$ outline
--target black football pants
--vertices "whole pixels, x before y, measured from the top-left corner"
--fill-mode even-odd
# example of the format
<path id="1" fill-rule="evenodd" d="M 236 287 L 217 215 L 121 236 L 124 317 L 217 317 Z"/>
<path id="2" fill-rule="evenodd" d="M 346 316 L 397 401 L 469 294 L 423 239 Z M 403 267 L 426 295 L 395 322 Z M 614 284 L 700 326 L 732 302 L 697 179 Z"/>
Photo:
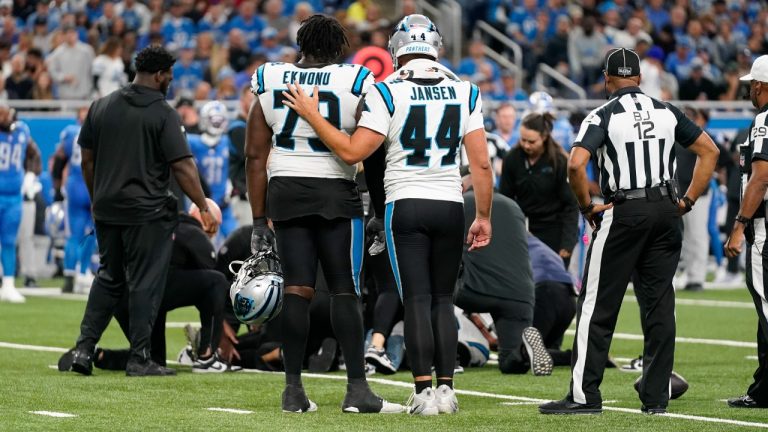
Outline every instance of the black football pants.
<path id="1" fill-rule="evenodd" d="M 111 319 L 115 310 L 126 292 L 128 296 L 128 305 L 130 320 L 129 339 L 131 347 L 131 358 L 140 361 L 145 361 L 151 358 L 151 336 L 153 327 L 163 296 L 172 249 L 172 233 L 179 220 L 175 217 L 157 219 L 141 225 L 112 225 L 96 221 L 96 231 L 100 260 L 100 266 L 92 286 L 81 325 L 77 346 L 90 350 L 94 349 Z"/>
<path id="2" fill-rule="evenodd" d="M 768 406 L 768 302 L 766 298 L 766 288 L 768 284 L 768 252 L 765 248 L 766 236 L 766 219 L 758 218 L 753 221 L 754 239 L 752 243 L 748 243 L 746 259 L 746 279 L 747 287 L 752 296 L 759 319 L 757 333 L 758 357 L 758 367 L 753 376 L 754 380 L 747 390 L 747 394 L 762 406 Z"/>
<path id="3" fill-rule="evenodd" d="M 675 342 L 675 299 L 672 281 L 681 251 L 682 232 L 680 218 L 677 214 L 677 207 L 666 196 L 657 201 L 642 199 L 626 201 L 605 212 L 601 226 L 594 233 L 584 270 L 583 283 L 577 306 L 577 329 L 573 347 L 571 388 L 568 399 L 580 403 L 598 404 L 602 402 L 599 389 L 619 311 L 630 279 L 636 270 L 638 284 L 634 288 L 644 323 L 643 377 L 640 387 L 640 398 L 645 407 L 667 407 L 670 387 L 669 381 L 673 365 Z"/>

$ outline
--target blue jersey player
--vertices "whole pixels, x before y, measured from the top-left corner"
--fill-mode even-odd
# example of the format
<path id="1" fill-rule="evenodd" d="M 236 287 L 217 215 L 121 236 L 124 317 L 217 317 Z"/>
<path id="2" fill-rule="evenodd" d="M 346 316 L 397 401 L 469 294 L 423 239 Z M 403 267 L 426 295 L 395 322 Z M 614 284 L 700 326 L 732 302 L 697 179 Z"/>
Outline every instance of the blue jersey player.
<path id="1" fill-rule="evenodd" d="M 13 122 L 14 112 L 6 104 L 0 104 L 0 260 L 3 270 L 2 287 L 0 291 L 0 300 L 15 303 L 22 303 L 26 300 L 23 295 L 16 290 L 14 280 L 16 268 L 16 241 L 22 214 L 22 186 L 26 167 L 29 161 L 39 157 L 39 152 L 31 137 L 28 126 L 21 121 Z"/>
<path id="2" fill-rule="evenodd" d="M 226 133 L 228 125 L 227 107 L 217 101 L 205 103 L 200 112 L 200 127 L 202 131 L 201 135 L 192 134 L 188 135 L 188 142 L 201 174 L 201 178 L 206 182 L 210 191 L 210 197 L 218 204 L 222 211 L 222 222 L 220 226 L 220 235 L 225 238 L 237 228 L 237 222 L 229 205 L 229 197 L 231 190 L 229 179 L 229 158 L 231 143 L 229 137 Z"/>
<path id="3" fill-rule="evenodd" d="M 88 112 L 88 107 L 78 110 L 78 124 L 65 127 L 61 133 L 59 146 L 55 154 L 53 176 L 57 199 L 66 199 L 66 218 L 69 236 L 65 245 L 64 269 L 65 281 L 63 292 L 86 292 L 90 287 L 91 281 L 87 274 L 95 244 L 95 236 L 89 234 L 95 229 L 91 213 L 91 202 L 84 180 L 81 167 L 81 151 L 77 141 L 82 124 Z M 61 189 L 64 167 L 68 167 L 63 193 Z M 79 272 L 76 271 L 79 263 Z"/>

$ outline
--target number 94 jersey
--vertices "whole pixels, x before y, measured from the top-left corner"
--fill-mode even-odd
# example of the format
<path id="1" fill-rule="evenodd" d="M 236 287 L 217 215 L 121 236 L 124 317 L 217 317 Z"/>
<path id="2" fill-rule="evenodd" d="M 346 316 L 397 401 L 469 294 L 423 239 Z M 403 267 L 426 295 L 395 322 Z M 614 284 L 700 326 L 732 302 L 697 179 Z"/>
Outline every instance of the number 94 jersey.
<path id="1" fill-rule="evenodd" d="M 10 131 L 6 132 L 0 132 L 0 195 L 21 195 L 21 189 L 25 173 L 24 166 L 27 150 L 31 137 L 30 130 L 24 122 L 18 121 L 11 125 Z"/>
<path id="2" fill-rule="evenodd" d="M 312 128 L 292 110 L 283 105 L 284 97 L 281 92 L 287 91 L 287 84 L 297 82 L 307 94 L 311 94 L 315 85 L 319 86 L 319 110 L 327 120 L 337 128 L 350 134 L 354 131 L 356 124 L 355 116 L 359 101 L 362 96 L 374 82 L 373 74 L 366 68 L 358 65 L 344 64 L 333 64 L 320 67 L 305 67 L 300 64 L 276 63 L 266 63 L 258 68 L 252 79 L 252 91 L 257 95 L 267 123 L 273 129 L 273 148 L 270 155 L 268 170 L 270 176 L 337 178 L 353 181 L 356 175 L 356 166 L 346 164 L 334 154 L 320 141 Z"/>
<path id="3" fill-rule="evenodd" d="M 465 135 L 475 130 L 483 128 L 482 102 L 479 90 L 476 85 L 458 79 L 438 63 L 425 59 L 411 60 L 398 72 L 382 82 L 376 83 L 366 96 L 366 106 L 358 126 L 367 128 L 386 136 L 386 167 L 384 183 L 387 203 L 408 198 L 451 201 L 463 203 L 459 165 L 460 145 Z"/>

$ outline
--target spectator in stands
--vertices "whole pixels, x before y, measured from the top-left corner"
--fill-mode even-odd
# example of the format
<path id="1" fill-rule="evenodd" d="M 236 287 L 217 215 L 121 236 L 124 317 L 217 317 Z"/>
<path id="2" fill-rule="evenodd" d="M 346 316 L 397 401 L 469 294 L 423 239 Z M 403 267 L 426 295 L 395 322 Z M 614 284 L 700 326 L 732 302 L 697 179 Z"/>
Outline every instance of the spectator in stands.
<path id="1" fill-rule="evenodd" d="M 118 18 L 119 18 L 116 12 L 114 3 L 110 2 L 106 2 L 103 7 L 103 14 L 95 21 L 95 25 L 98 30 L 101 39 L 103 40 L 111 34 L 113 26 Z"/>
<path id="2" fill-rule="evenodd" d="M 284 15 L 283 12 L 285 8 L 284 5 L 283 0 L 267 0 L 264 4 L 264 19 L 267 26 L 276 29 L 278 32 L 278 43 L 285 44 L 289 42 L 289 34 L 290 18 Z"/>
<path id="3" fill-rule="evenodd" d="M 178 60 L 173 67 L 173 77 L 172 86 L 174 94 L 191 94 L 196 88 L 199 82 L 203 80 L 203 69 L 199 62 L 195 61 L 195 51 L 196 45 L 192 39 L 181 46 Z"/>
<path id="4" fill-rule="evenodd" d="M 740 2 L 730 2 L 728 6 L 728 12 L 733 32 L 739 38 L 746 40 L 750 34 L 750 30 L 749 25 L 745 22 L 744 17 L 744 12 L 741 8 Z"/>
<path id="5" fill-rule="evenodd" d="M 279 38 L 278 31 L 271 27 L 266 27 L 261 33 L 261 44 L 254 52 L 265 57 L 270 62 L 274 62 L 279 61 L 281 55 L 282 47 L 279 43 Z"/>
<path id="6" fill-rule="evenodd" d="M 99 97 L 105 96 L 122 87 L 127 83 L 127 77 L 125 73 L 125 65 L 122 59 L 122 41 L 116 37 L 111 37 L 103 45 L 100 55 L 95 58 L 93 62 L 93 74 L 97 92 Z"/>
<path id="7" fill-rule="evenodd" d="M 68 26 L 63 29 L 65 42 L 53 51 L 47 59 L 47 66 L 56 86 L 56 93 L 60 99 L 90 99 L 93 88 L 92 73 L 92 65 L 94 54 L 92 47 L 79 41 L 75 26 Z"/>
<path id="8" fill-rule="evenodd" d="M 26 68 L 32 79 L 35 82 L 41 73 L 45 72 L 46 68 L 45 63 L 44 56 L 42 51 L 36 48 L 31 48 L 26 55 Z"/>
<path id="9" fill-rule="evenodd" d="M 58 20 L 51 19 L 50 13 L 50 3 L 46 1 L 38 1 L 35 7 L 35 12 L 28 16 L 26 20 L 26 29 L 31 32 L 37 26 L 41 23 L 46 26 L 46 32 L 52 32 L 57 28 L 59 24 Z"/>
<path id="10" fill-rule="evenodd" d="M 149 32 L 140 36 L 137 42 L 137 49 L 142 49 L 154 43 L 164 44 L 164 37 L 162 31 L 163 24 L 163 20 L 162 16 L 154 16 L 150 21 Z"/>
<path id="11" fill-rule="evenodd" d="M 569 17 L 561 15 L 557 19 L 555 33 L 548 41 L 543 55 L 539 60 L 558 70 L 563 74 L 568 75 L 568 40 L 571 28 L 571 22 Z"/>
<path id="12" fill-rule="evenodd" d="M 230 28 L 228 20 L 222 3 L 216 3 L 209 6 L 204 16 L 198 23 L 198 30 L 201 32 L 211 32 L 215 41 L 220 44 L 226 41 L 228 32 Z"/>
<path id="13" fill-rule="evenodd" d="M 475 39 L 470 42 L 468 49 L 469 56 L 461 60 L 457 72 L 457 74 L 467 77 L 471 77 L 480 72 L 487 72 L 486 77 L 495 83 L 500 77 L 500 71 L 498 65 L 493 61 L 486 58 L 485 53 L 485 45 L 481 40 Z"/>
<path id="14" fill-rule="evenodd" d="M 15 54 L 11 60 L 11 74 L 5 81 L 5 88 L 9 99 L 32 99 L 32 90 L 34 83 L 32 79 L 27 71 L 24 56 L 21 54 Z"/>
<path id="15" fill-rule="evenodd" d="M 726 20 L 719 22 L 717 35 L 714 40 L 714 47 L 713 60 L 719 67 L 724 69 L 727 64 L 736 60 L 739 47 L 742 42 L 738 40 L 733 33 L 731 23 Z"/>
<path id="16" fill-rule="evenodd" d="M 657 31 L 666 25 L 670 20 L 670 15 L 664 4 L 664 0 L 649 0 L 645 9 L 645 13 L 654 30 Z"/>
<path id="17" fill-rule="evenodd" d="M 258 67 L 268 61 L 264 55 L 260 54 L 254 54 L 250 59 L 247 67 L 243 70 L 237 73 L 236 74 L 234 83 L 236 88 L 242 88 L 246 86 L 250 87 L 251 80 Z M 285 62 L 282 58 L 283 51 L 285 47 L 281 47 L 278 53 L 278 56 L 276 60 L 269 60 L 272 61 L 280 61 Z"/>
<path id="18" fill-rule="evenodd" d="M 572 78 L 578 85 L 587 86 L 592 84 L 597 81 L 603 68 L 603 60 L 608 49 L 607 39 L 597 27 L 596 19 L 592 16 L 587 15 L 583 17 L 581 26 L 574 28 L 569 36 L 568 54 L 569 58 L 569 64 Z"/>
<path id="19" fill-rule="evenodd" d="M 116 14 L 124 20 L 126 27 L 129 31 L 137 32 L 143 34 L 149 32 L 149 26 L 152 15 L 146 5 L 136 0 L 122 0 L 116 4 L 115 9 Z"/>
<path id="20" fill-rule="evenodd" d="M 516 145 L 519 137 L 517 126 L 517 114 L 514 106 L 508 103 L 503 103 L 496 108 L 494 117 L 496 128 L 493 133 L 501 137 L 506 143 L 506 149 L 510 149 Z"/>
<path id="21" fill-rule="evenodd" d="M 289 25 L 289 29 L 288 31 L 291 42 L 295 45 L 297 42 L 297 33 L 300 26 L 302 22 L 310 17 L 314 12 L 312 5 L 308 2 L 304 1 L 296 4 L 293 17 Z"/>
<path id="22" fill-rule="evenodd" d="M 651 36 L 643 30 L 643 23 L 641 19 L 634 17 L 627 21 L 626 30 L 616 32 L 614 36 L 612 45 L 616 47 L 631 49 L 635 48 L 640 40 L 651 42 L 652 40 Z"/>
<path id="23" fill-rule="evenodd" d="M 723 83 L 723 76 L 722 72 L 716 65 L 711 62 L 711 58 L 710 54 L 706 51 L 699 51 L 697 57 L 701 62 L 702 66 L 703 76 L 712 81 L 716 86 L 720 87 Z"/>
<path id="24" fill-rule="evenodd" d="M 528 95 L 522 88 L 517 85 L 517 81 L 515 73 L 509 70 L 504 70 L 501 74 L 501 88 L 490 95 L 491 99 L 504 102 L 515 101 L 524 101 L 528 99 Z"/>
<path id="25" fill-rule="evenodd" d="M 88 18 L 88 22 L 94 23 L 99 17 L 103 15 L 103 6 L 101 0 L 87 0 L 85 7 L 85 12 Z"/>
<path id="26" fill-rule="evenodd" d="M 51 78 L 48 72 L 42 72 L 35 81 L 32 91 L 32 95 L 33 99 L 38 100 L 49 100 L 54 99 L 53 87 L 53 83 Z"/>
<path id="27" fill-rule="evenodd" d="M 689 78 L 682 81 L 680 85 L 679 96 L 681 100 L 718 100 L 720 92 L 716 85 L 709 79 L 704 76 L 704 62 L 698 57 L 692 60 Z"/>
<path id="28" fill-rule="evenodd" d="M 692 49 L 692 41 L 686 36 L 682 36 L 677 39 L 677 42 L 675 52 L 670 54 L 665 61 L 665 69 L 674 74 L 676 78 L 680 81 L 687 79 L 690 73 L 691 63 L 695 56 L 695 55 Z"/>
<path id="29" fill-rule="evenodd" d="M 193 100 L 187 97 L 180 97 L 175 106 L 175 107 L 181 119 L 181 122 L 185 129 L 187 134 L 200 134 L 202 133 L 199 127 L 199 116 L 197 111 L 195 108 Z"/>
<path id="30" fill-rule="evenodd" d="M 253 0 L 245 0 L 240 3 L 237 15 L 230 20 L 230 28 L 236 28 L 242 30 L 246 42 L 251 50 L 257 49 L 261 43 L 260 38 L 260 33 L 266 26 L 261 17 L 256 14 L 256 2 Z"/>
<path id="31" fill-rule="evenodd" d="M 346 16 L 347 22 L 353 25 L 359 24 L 365 21 L 368 7 L 373 3 L 369 0 L 356 0 L 349 5 L 346 12 Z"/>
<path id="32" fill-rule="evenodd" d="M 518 203 L 529 221 L 529 231 L 558 253 L 567 266 L 578 236 L 578 207 L 567 183 L 567 159 L 562 147 L 551 137 L 555 118 L 549 113 L 531 113 L 525 117 L 521 123 L 519 144 L 508 153 L 504 160 L 499 187 L 500 192 Z"/>
<path id="33" fill-rule="evenodd" d="M 229 33 L 229 50 L 229 64 L 235 72 L 239 72 L 245 69 L 248 65 L 250 61 L 250 49 L 245 38 L 243 31 L 238 28 L 232 28 Z"/>
<path id="34" fill-rule="evenodd" d="M 200 64 L 204 71 L 208 71 L 210 67 L 210 63 L 213 52 L 217 47 L 211 32 L 200 32 L 196 39 L 195 60 Z"/>
<path id="35" fill-rule="evenodd" d="M 672 35 L 676 38 L 680 37 L 685 35 L 687 31 L 688 14 L 685 8 L 681 6 L 674 6 L 670 11 L 670 20 L 668 24 L 661 28 L 670 28 Z M 660 30 L 656 30 L 657 32 Z"/>
<path id="36" fill-rule="evenodd" d="M 704 29 L 702 23 L 699 19 L 691 19 L 688 23 L 687 30 L 687 34 L 691 41 L 693 50 L 695 52 L 705 51 L 711 55 L 714 51 L 714 46 L 711 39 L 704 33 Z"/>
<path id="37" fill-rule="evenodd" d="M 653 46 L 642 59 L 640 65 L 640 70 L 642 74 L 642 79 L 640 83 L 640 87 L 644 94 L 657 99 L 661 98 L 663 66 L 661 62 L 663 58 L 663 52 L 659 46 Z"/>
<path id="38" fill-rule="evenodd" d="M 196 88 L 194 94 L 194 101 L 207 101 L 213 99 L 213 89 L 211 85 L 208 81 L 201 81 Z"/>
<path id="39" fill-rule="evenodd" d="M 742 88 L 742 82 L 739 80 L 740 76 L 738 70 L 738 66 L 732 62 L 726 66 L 723 79 L 724 83 L 720 97 L 721 100 L 727 101 L 731 101 L 739 99 L 739 93 Z M 726 230 L 725 232 L 731 232 Z"/>
<path id="40" fill-rule="evenodd" d="M 180 47 L 191 41 L 197 32 L 196 26 L 192 20 L 184 16 L 184 4 L 182 0 L 171 0 L 170 14 L 163 23 L 161 31 L 166 44 L 174 48 Z"/>
<path id="41" fill-rule="evenodd" d="M 233 70 L 225 67 L 218 72 L 216 81 L 217 83 L 212 98 L 219 100 L 236 100 L 238 97 L 238 92 L 235 83 L 235 74 Z"/>
<path id="42" fill-rule="evenodd" d="M 19 38 L 19 34 L 15 18 L 11 16 L 7 16 L 2 19 L 2 29 L 0 29 L 0 40 L 10 45 L 14 45 L 18 43 Z"/>

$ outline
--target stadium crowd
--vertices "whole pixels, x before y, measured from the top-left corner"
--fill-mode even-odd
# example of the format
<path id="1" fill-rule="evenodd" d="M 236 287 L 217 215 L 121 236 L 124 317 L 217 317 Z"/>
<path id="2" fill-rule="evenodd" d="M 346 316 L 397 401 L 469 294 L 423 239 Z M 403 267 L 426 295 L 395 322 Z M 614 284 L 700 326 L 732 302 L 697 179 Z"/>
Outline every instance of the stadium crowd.
<path id="1" fill-rule="evenodd" d="M 524 79 L 485 56 L 486 47 L 504 52 L 496 42 L 473 38 L 465 44 L 466 56 L 454 65 L 445 56 L 439 61 L 478 86 L 488 104 L 486 127 L 499 195 L 515 200 L 509 223 L 538 237 L 513 237 L 541 252 L 531 253 L 527 287 L 542 294 L 510 301 L 527 302 L 531 313 L 523 321 L 540 329 L 556 365 L 568 365 L 570 352 L 560 352 L 563 333 L 575 314 L 576 278 L 563 272 L 569 266 L 575 277 L 583 263 L 575 254 L 588 228 L 581 221 L 565 175 L 566 155 L 585 112 L 556 110 L 552 97 L 574 98 L 567 88 L 550 82 L 551 95 L 535 90 L 533 79 L 540 63 L 548 64 L 588 91 L 590 99 L 605 98 L 602 70 L 606 52 L 614 46 L 635 49 L 641 57 L 642 90 L 650 96 L 664 100 L 743 100 L 744 90 L 739 81 L 757 56 L 768 52 L 768 5 L 758 0 L 620 0 L 571 2 L 566 0 L 464 0 L 464 28 L 451 30 L 471 34 L 477 20 L 485 20 L 523 47 Z M 243 152 L 246 118 L 252 102 L 251 77 L 265 62 L 297 62 L 297 32 L 301 23 L 316 12 L 334 15 L 345 25 L 349 36 L 348 58 L 369 45 L 385 49 L 394 23 L 374 0 L 241 0 L 202 1 L 0 0 L 0 99 L 89 100 L 110 94 L 133 80 L 134 57 L 139 50 L 160 43 L 177 57 L 169 94 L 186 130 L 202 150 L 194 152 L 209 194 L 232 222 L 215 241 L 220 260 L 206 264 L 205 270 L 215 267 L 231 279 L 226 263 L 247 258 L 251 216 L 247 204 Z M 718 212 L 737 212 L 739 183 L 738 150 L 743 134 L 714 137 L 721 148 L 718 177 L 712 179 L 707 200 L 686 218 L 686 243 L 681 261 L 679 287 L 695 291 L 702 289 L 708 269 L 715 273 L 715 284 L 742 284 L 740 260 L 723 258 L 723 235 L 731 229 L 719 223 Z M 392 280 L 378 281 L 374 273 L 369 279 L 369 356 L 372 370 L 393 374 L 402 362 L 402 332 L 396 323 L 402 319 Z M 222 328 L 203 330 L 218 339 L 223 362 L 270 370 L 281 369 L 279 329 L 268 328 L 237 338 L 238 323 L 232 314 L 219 311 L 205 313 L 227 319 Z M 65 249 L 62 226 L 66 212 L 53 204 L 73 196 L 61 190 L 65 161 L 73 162 L 72 148 L 77 132 L 62 133 L 61 149 L 48 164 L 48 174 L 42 173 L 40 187 L 30 186 L 27 196 L 49 220 L 23 238 L 55 236 L 54 249 Z M 460 341 L 459 366 L 480 366 L 488 360 L 488 349 L 501 347 L 506 337 L 489 328 L 486 312 L 498 323 L 506 318 L 504 312 L 483 309 L 464 295 L 467 315 L 457 314 L 457 319 L 469 335 Z M 317 296 L 312 305 L 313 326 L 306 363 L 316 371 L 338 367 L 339 359 L 322 354 L 336 349 L 322 296 Z M 203 163 L 209 148 L 222 143 L 228 150 L 220 154 L 229 170 L 221 187 Z M 29 287 L 58 269 L 27 264 L 46 253 L 21 256 L 21 273 Z M 381 285 L 387 285 L 387 323 L 377 332 L 376 292 L 383 293 Z M 212 347 L 189 330 L 191 346 L 181 354 L 191 361 Z M 87 292 L 90 256 L 78 260 L 84 279 L 73 291 Z M 710 111 L 690 108 L 685 113 L 705 129 Z M 693 170 L 680 148 L 679 175 L 683 183 Z M 390 15 L 398 17 L 416 12 L 416 1 L 402 0 L 402 9 Z M 209 100 L 232 101 L 237 111 L 202 103 Z M 513 366 L 499 364 L 503 372 L 522 372 L 518 352 Z M 539 303 L 539 298 L 559 299 L 556 312 Z M 713 266 L 708 266 L 708 246 L 699 240 L 710 239 Z M 71 244 L 83 246 L 85 227 Z M 70 257 L 66 274 L 72 277 L 76 259 Z M 376 230 L 369 232 L 367 247 L 375 243 Z M 599 195 L 594 172 L 591 193 Z M 474 277 L 464 274 L 464 284 Z M 521 113 L 514 106 L 527 106 Z"/>

